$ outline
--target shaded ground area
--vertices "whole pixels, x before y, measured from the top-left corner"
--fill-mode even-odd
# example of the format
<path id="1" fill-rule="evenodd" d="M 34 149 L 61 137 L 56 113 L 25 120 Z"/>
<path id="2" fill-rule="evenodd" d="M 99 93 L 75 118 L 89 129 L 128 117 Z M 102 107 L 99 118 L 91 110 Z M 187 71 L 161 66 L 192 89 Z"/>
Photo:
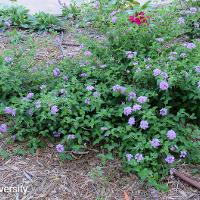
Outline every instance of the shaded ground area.
<path id="1" fill-rule="evenodd" d="M 82 155 L 74 155 L 74 161 L 69 161 L 61 162 L 55 150 L 55 146 L 49 144 L 47 148 L 38 150 L 36 155 L 26 154 L 26 151 L 18 150 L 23 147 L 16 144 L 7 146 L 5 138 L 0 141 L 0 147 L 13 155 L 9 157 L 4 154 L 4 158 L 0 155 L 0 187 L 7 186 L 18 186 L 22 185 L 28 187 L 28 194 L 16 193 L 11 194 L 0 193 L 0 200 L 11 200 L 16 199 L 31 200 L 35 199 L 40 200 L 129 200 L 124 197 L 124 192 L 133 200 L 200 200 L 200 192 L 195 189 L 190 187 L 177 179 L 170 177 L 166 180 L 170 187 L 169 193 L 162 193 L 148 187 L 144 184 L 140 182 L 134 174 L 130 175 L 123 173 L 121 163 L 117 160 L 108 163 L 104 167 L 101 163 L 100 159 L 96 157 L 97 153 L 92 149 Z M 31 37 L 37 45 L 34 62 L 40 65 L 50 62 L 55 63 L 63 57 L 67 56 L 71 57 L 79 55 L 80 49 L 79 45 L 74 37 L 74 33 L 68 31 L 67 33 L 57 36 L 55 35 L 30 33 L 33 35 L 22 33 L 22 37 L 21 41 L 26 41 L 27 37 Z M 0 38 L 0 55 L 6 49 L 12 48 L 13 39 L 1 33 Z M 182 165 L 179 170 L 189 174 L 200 181 L 200 177 L 194 173 L 199 171 L 199 167 L 190 166 L 186 165 Z M 92 31 L 88 34 L 92 37 L 102 38 Z M 25 46 L 24 55 L 30 51 L 29 47 Z M 19 42 L 18 48 L 23 47 L 23 42 Z M 84 33 L 84 30 L 77 30 L 77 33 Z M 25 154 L 22 156 L 18 156 L 14 154 Z M 2 122 L 6 119 L 0 119 Z"/>
<path id="2" fill-rule="evenodd" d="M 125 200 L 124 193 L 125 191 L 132 200 L 152 200 L 156 199 L 167 200 L 188 200 L 186 199 L 196 200 L 200 200 L 200 192 L 193 188 L 189 187 L 182 182 L 170 176 L 167 181 L 170 186 L 170 191 L 167 193 L 160 193 L 153 189 L 149 188 L 142 184 L 134 174 L 128 175 L 122 172 L 120 162 L 116 160 L 108 163 L 104 167 L 92 151 L 85 155 L 80 156 L 76 155 L 74 161 L 69 161 L 61 162 L 53 146 L 38 151 L 35 156 L 29 155 L 21 156 L 13 156 L 9 159 L 6 160 L 0 159 L 0 187 L 5 186 L 17 186 L 22 185 L 28 188 L 28 194 L 16 193 L 4 194 L 0 192 L 0 199 L 4 200 L 19 199 L 31 199 L 44 200 L 42 199 L 54 200 Z M 189 173 L 191 166 L 183 165 L 180 170 Z"/>

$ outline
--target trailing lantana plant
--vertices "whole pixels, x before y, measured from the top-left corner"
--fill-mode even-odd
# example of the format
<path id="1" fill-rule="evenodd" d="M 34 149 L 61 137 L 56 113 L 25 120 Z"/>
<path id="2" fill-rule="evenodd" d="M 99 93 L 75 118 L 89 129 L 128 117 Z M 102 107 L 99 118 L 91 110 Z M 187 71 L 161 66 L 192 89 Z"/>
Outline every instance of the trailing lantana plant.
<path id="1" fill-rule="evenodd" d="M 0 133 L 11 132 L 13 141 L 24 141 L 29 138 L 28 145 L 34 149 L 42 145 L 41 137 L 47 138 L 56 142 L 55 149 L 62 159 L 73 159 L 67 152 L 83 150 L 92 145 L 105 151 L 105 155 L 99 155 L 104 160 L 113 159 L 115 155 L 120 157 L 127 172 L 137 173 L 141 179 L 160 189 L 166 189 L 166 186 L 160 185 L 160 180 L 173 171 L 177 164 L 187 161 L 200 162 L 199 153 L 199 122 L 200 114 L 199 110 L 200 94 L 199 68 L 200 40 L 196 38 L 179 43 L 172 43 L 169 47 L 165 43 L 167 39 L 173 39 L 185 31 L 187 24 L 183 26 L 183 22 L 189 18 L 180 19 L 179 15 L 171 21 L 163 22 L 151 15 L 139 12 L 133 15 L 130 22 L 128 13 L 113 19 L 112 25 L 107 30 L 106 39 L 102 41 L 83 39 L 85 45 L 81 45 L 82 53 L 79 60 L 73 60 L 65 59 L 55 65 L 50 65 L 40 73 L 33 71 L 27 71 L 27 79 L 20 77 L 27 63 L 19 62 L 24 58 L 18 55 L 16 60 L 15 55 L 5 56 L 0 63 L 2 67 L 0 85 L 1 92 L 5 94 L 1 108 L 1 114 L 10 119 L 9 123 L 0 124 Z M 17 77 L 17 84 L 13 85 L 13 77 Z M 173 33 L 164 31 L 172 28 L 175 29 Z M 155 19 L 149 22 L 147 16 Z M 12 88 L 16 97 L 12 97 Z M 168 17 L 165 12 L 163 18 Z"/>

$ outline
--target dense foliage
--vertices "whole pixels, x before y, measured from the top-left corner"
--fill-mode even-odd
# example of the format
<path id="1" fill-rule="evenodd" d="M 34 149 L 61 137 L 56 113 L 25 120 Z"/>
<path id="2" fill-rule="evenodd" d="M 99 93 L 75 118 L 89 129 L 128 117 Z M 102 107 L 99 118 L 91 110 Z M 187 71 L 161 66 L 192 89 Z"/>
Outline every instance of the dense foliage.
<path id="1" fill-rule="evenodd" d="M 31 29 L 39 31 L 43 30 L 57 30 L 61 29 L 62 25 L 61 21 L 56 16 L 42 12 L 36 13 L 35 15 L 31 15 L 27 12 L 29 12 L 29 10 L 23 7 L 19 6 L 15 7 L 14 5 L 13 7 L 5 8 L 0 8 L 0 28 L 8 29 L 12 26 L 25 29 Z"/>
<path id="2" fill-rule="evenodd" d="M 81 151 L 92 145 L 102 149 L 106 153 L 99 156 L 104 160 L 113 159 L 115 155 L 120 156 L 125 167 L 130 172 L 136 172 L 142 180 L 146 180 L 152 185 L 165 190 L 165 186 L 159 185 L 159 180 L 168 174 L 176 165 L 184 160 L 199 163 L 199 141 L 200 132 L 199 127 L 200 111 L 199 107 L 200 99 L 200 63 L 199 59 L 200 51 L 199 27 L 200 15 L 198 4 L 194 7 L 189 3 L 181 7 L 172 5 L 165 8 L 149 9 L 144 10 L 137 6 L 127 4 L 119 5 L 117 1 L 110 6 L 104 7 L 109 3 L 101 0 L 94 8 L 88 6 L 78 14 L 78 20 L 82 26 L 86 16 L 80 21 L 81 13 L 92 13 L 87 10 L 92 9 L 95 18 L 90 22 L 104 32 L 105 39 L 99 41 L 81 37 L 82 56 L 78 59 L 65 59 L 56 65 L 50 64 L 45 68 L 33 68 L 21 52 L 6 52 L 4 56 L 0 58 L 0 67 L 1 114 L 10 119 L 8 123 L 0 125 L 0 133 L 10 132 L 14 141 L 27 141 L 29 146 L 34 149 L 44 145 L 43 138 L 58 142 L 56 148 L 62 159 L 71 159 L 67 151 Z M 33 50 L 29 56 L 35 57 Z M 101 18 L 106 16 L 106 20 Z"/>

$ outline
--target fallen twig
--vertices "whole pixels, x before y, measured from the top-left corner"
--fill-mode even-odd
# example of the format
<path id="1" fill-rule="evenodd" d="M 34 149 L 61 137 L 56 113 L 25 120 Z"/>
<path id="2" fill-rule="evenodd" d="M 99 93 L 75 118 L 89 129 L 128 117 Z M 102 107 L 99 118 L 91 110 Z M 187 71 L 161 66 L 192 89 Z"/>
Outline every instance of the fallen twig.
<path id="1" fill-rule="evenodd" d="M 184 174 L 176 171 L 172 174 L 175 174 L 173 175 L 179 178 L 187 183 L 192 186 L 200 190 L 200 182 L 198 182 L 190 178 Z"/>

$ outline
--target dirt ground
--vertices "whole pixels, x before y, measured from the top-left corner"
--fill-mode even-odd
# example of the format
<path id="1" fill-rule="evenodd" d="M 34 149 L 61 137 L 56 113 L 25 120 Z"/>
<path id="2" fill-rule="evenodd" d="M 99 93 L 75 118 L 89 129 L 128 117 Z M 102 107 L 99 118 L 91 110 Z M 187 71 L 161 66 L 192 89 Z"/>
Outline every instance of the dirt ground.
<path id="1" fill-rule="evenodd" d="M 26 194 L 20 193 L 0 193 L 0 200 L 7 200 L 21 199 L 26 200 L 130 200 L 200 200 L 200 192 L 172 176 L 167 179 L 170 188 L 169 192 L 165 193 L 159 192 L 152 188 L 147 187 L 146 185 L 139 181 L 137 177 L 133 174 L 130 175 L 123 173 L 120 162 L 117 160 L 110 162 L 103 166 L 97 157 L 95 152 L 90 151 L 85 155 L 75 155 L 74 161 L 67 161 L 61 162 L 57 154 L 53 145 L 48 145 L 51 146 L 40 150 L 34 155 L 29 154 L 21 156 L 16 156 L 14 155 L 8 159 L 0 159 L 0 187 L 11 186 L 23 186 L 28 188 L 28 192 Z M 179 170 L 189 174 L 194 166 L 182 165 Z M 13 148 L 17 148 L 17 144 L 16 146 L 6 149 L 13 152 Z M 196 175 L 195 179 L 200 181 L 199 176 Z M 125 198 L 125 193 L 128 195 L 129 199 Z"/>

